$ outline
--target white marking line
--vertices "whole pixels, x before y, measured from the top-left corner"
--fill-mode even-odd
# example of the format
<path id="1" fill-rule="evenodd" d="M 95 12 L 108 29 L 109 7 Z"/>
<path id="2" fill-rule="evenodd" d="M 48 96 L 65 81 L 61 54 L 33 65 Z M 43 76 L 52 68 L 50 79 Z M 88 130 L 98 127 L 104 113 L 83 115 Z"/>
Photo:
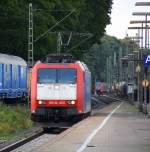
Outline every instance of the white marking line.
<path id="1" fill-rule="evenodd" d="M 82 152 L 87 146 L 91 141 L 93 137 L 97 134 L 98 131 L 102 129 L 110 118 L 116 111 L 117 110 L 118 110 L 123 103 L 123 102 L 115 108 L 103 121 L 93 132 L 89 135 L 85 141 L 77 151 L 78 152 Z"/>

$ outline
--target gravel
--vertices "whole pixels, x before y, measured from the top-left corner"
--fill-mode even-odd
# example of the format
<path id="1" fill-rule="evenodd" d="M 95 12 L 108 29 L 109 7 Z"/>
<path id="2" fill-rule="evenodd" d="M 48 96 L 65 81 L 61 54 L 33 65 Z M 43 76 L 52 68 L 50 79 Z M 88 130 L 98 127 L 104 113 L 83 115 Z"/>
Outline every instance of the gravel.
<path id="1" fill-rule="evenodd" d="M 18 137 L 18 139 L 12 139 L 8 141 L 6 140 L 0 140 L 0 150 L 3 149 L 3 148 L 8 146 L 17 142 L 21 139 L 23 139 L 31 136 L 36 133 L 41 131 L 43 129 L 39 127 L 36 127 L 35 125 L 35 127 L 28 129 L 24 131 L 17 135 Z"/>
<path id="2" fill-rule="evenodd" d="M 35 149 L 41 148 L 40 147 L 40 146 L 57 136 L 58 135 L 47 134 L 45 134 L 35 139 L 28 143 L 27 143 L 24 145 L 10 152 L 31 152 Z"/>

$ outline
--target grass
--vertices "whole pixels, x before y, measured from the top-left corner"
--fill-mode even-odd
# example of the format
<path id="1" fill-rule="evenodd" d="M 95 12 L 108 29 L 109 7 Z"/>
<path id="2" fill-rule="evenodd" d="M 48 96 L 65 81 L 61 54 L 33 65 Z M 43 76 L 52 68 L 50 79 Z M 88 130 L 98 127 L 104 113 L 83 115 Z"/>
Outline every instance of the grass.
<path id="1" fill-rule="evenodd" d="M 7 140 L 11 139 L 24 130 L 32 127 L 32 121 L 30 119 L 30 113 L 28 108 L 24 106 L 8 106 L 1 104 L 0 105 L 0 140 Z"/>

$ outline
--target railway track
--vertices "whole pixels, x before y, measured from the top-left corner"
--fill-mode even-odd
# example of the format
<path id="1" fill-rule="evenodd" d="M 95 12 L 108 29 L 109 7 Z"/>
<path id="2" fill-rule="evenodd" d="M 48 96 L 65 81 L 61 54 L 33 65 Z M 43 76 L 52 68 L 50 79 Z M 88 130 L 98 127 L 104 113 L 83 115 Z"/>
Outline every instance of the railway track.
<path id="1" fill-rule="evenodd" d="M 0 152 L 15 152 L 17 151 L 22 152 L 26 151 L 25 152 L 31 151 L 32 148 L 38 147 L 45 142 L 47 142 L 47 141 L 52 139 L 58 135 L 56 134 L 59 134 L 63 132 L 63 131 L 67 129 L 65 128 L 48 128 L 46 132 L 42 130 L 42 129 L 37 132 L 29 137 L 23 139 L 8 146 L 3 148 L 3 149 L 0 150 Z"/>
<path id="2" fill-rule="evenodd" d="M 2 149 L 0 149 L 0 152 L 8 152 L 13 150 L 31 141 L 39 137 L 39 136 L 43 135 L 43 130 L 39 130 L 39 131 L 29 137 L 25 138 L 10 145 L 5 147 Z"/>
<path id="3" fill-rule="evenodd" d="M 46 141 L 51 140 L 57 136 L 57 134 L 59 134 L 68 128 L 50 128 L 48 132 L 45 133 L 42 129 L 35 133 L 29 137 L 21 140 L 8 146 L 3 148 L 4 149 L 0 149 L 0 152 L 11 152 L 9 151 L 16 152 L 30 152 L 33 148 L 37 147 L 36 148 L 45 142 L 48 142 Z M 92 107 L 94 110 L 99 109 L 100 109 L 106 106 L 110 103 L 114 101 L 116 101 L 117 100 L 110 97 L 104 96 L 92 96 L 91 101 L 92 99 Z"/>

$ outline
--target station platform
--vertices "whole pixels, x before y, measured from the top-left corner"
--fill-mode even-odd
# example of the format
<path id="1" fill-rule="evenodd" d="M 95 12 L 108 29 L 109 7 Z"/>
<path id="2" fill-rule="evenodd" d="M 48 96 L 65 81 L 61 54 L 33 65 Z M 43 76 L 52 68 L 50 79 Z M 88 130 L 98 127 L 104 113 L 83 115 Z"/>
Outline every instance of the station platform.
<path id="1" fill-rule="evenodd" d="M 39 148 L 34 150 L 37 152 L 92 152 L 150 152 L 150 120 L 145 114 L 139 113 L 135 106 L 132 105 L 127 102 L 115 102 L 110 105 L 100 110 L 98 110 L 91 116 L 80 122 L 64 132 L 56 137 L 55 139 L 48 142 L 43 145 Z"/>

